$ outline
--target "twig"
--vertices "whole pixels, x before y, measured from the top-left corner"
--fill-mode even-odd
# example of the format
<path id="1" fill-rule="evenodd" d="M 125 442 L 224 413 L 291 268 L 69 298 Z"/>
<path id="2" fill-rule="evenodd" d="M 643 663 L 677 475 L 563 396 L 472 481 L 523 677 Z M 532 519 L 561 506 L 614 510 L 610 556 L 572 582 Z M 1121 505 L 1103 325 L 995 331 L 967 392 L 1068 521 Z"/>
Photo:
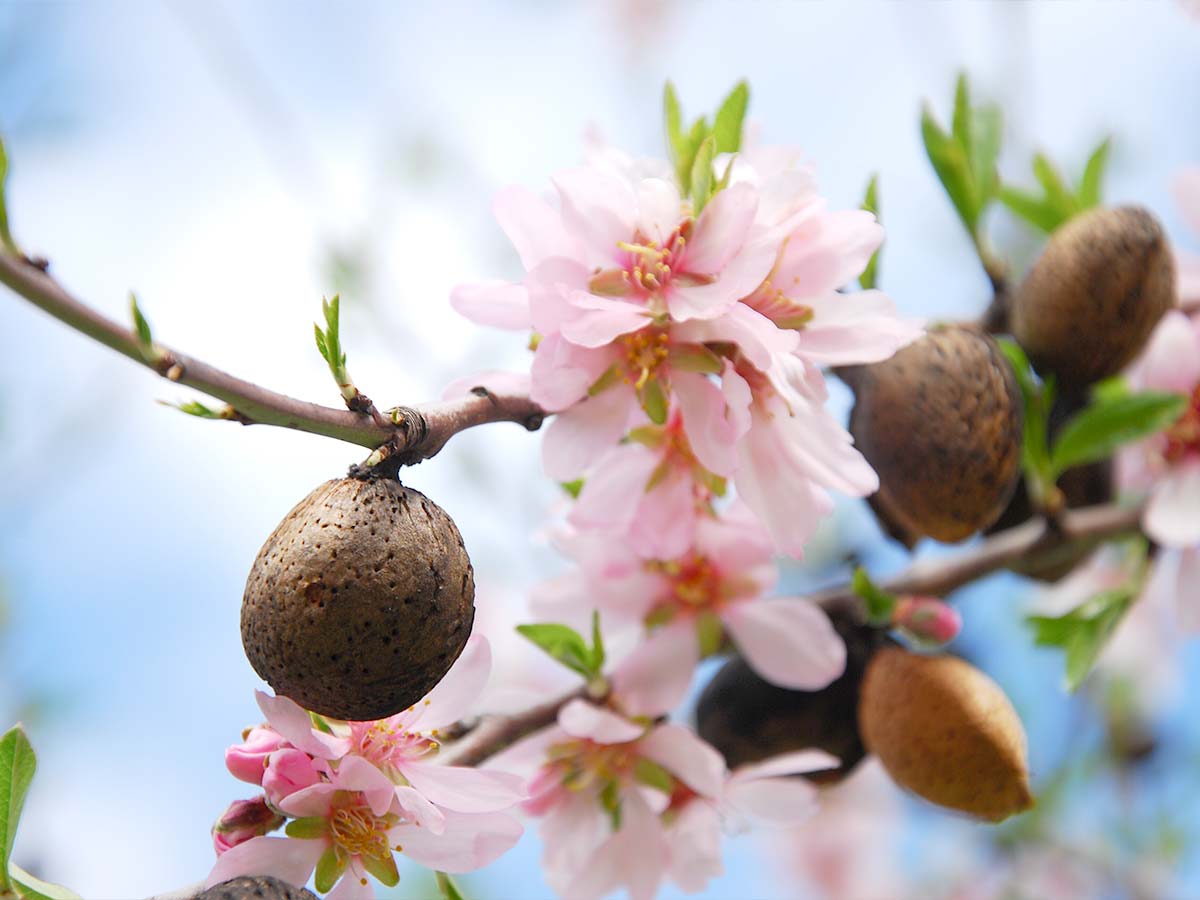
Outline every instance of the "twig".
<path id="1" fill-rule="evenodd" d="M 462 766 L 475 766 L 521 739 L 555 722 L 560 709 L 573 699 L 587 697 L 586 689 L 581 688 L 514 715 L 500 716 L 486 716 L 462 738 L 446 747 L 438 756 L 439 762 L 449 765 Z"/>
<path id="2" fill-rule="evenodd" d="M 172 381 L 193 388 L 229 404 L 238 415 L 227 417 L 246 424 L 265 424 L 307 432 L 374 449 L 387 445 L 391 456 L 408 465 L 436 454 L 453 434 L 476 425 L 513 420 L 531 430 L 539 428 L 546 414 L 525 395 L 497 395 L 480 388 L 464 399 L 393 409 L 389 418 L 326 407 L 280 394 L 236 377 L 171 348 L 155 344 L 150 355 L 136 333 L 113 322 L 72 296 L 51 276 L 27 261 L 0 251 L 0 283 L 74 329 Z"/>

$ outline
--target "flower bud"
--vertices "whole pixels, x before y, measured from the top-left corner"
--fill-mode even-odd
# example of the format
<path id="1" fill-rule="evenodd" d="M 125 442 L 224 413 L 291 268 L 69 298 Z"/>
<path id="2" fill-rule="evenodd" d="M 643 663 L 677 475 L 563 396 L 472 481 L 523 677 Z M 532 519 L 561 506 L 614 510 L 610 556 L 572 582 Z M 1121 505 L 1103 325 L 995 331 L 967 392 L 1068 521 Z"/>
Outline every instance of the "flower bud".
<path id="1" fill-rule="evenodd" d="M 892 624 L 917 643 L 928 648 L 940 647 L 952 641 L 960 631 L 962 623 L 961 617 L 956 609 L 937 598 L 920 596 L 906 596 L 900 598 L 893 613 Z"/>
<path id="2" fill-rule="evenodd" d="M 277 813 L 269 807 L 265 797 L 261 796 L 253 799 L 234 801 L 212 827 L 212 835 L 214 848 L 218 856 L 235 846 L 256 837 L 265 835 L 283 825 L 285 817 Z"/>
<path id="3" fill-rule="evenodd" d="M 283 738 L 269 726 L 257 726 L 247 731 L 241 744 L 230 746 L 225 753 L 225 762 L 230 773 L 240 780 L 261 786 L 268 756 L 287 744 Z"/>
<path id="4" fill-rule="evenodd" d="M 860 697 L 859 723 L 865 747 L 877 756 L 895 782 L 929 801 L 994 823 L 1032 807 L 1026 760 L 1026 740 L 1022 725 L 1006 696 L 992 680 L 962 660 L 948 656 L 921 656 L 896 648 L 882 648 L 867 666 Z"/>
<path id="5" fill-rule="evenodd" d="M 294 748 L 285 748 L 271 754 L 263 774 L 262 785 L 268 799 L 273 806 L 279 807 L 282 801 L 292 794 L 321 780 L 321 775 L 315 767 L 313 759 L 309 754 Z"/>
<path id="6" fill-rule="evenodd" d="M 1175 263 L 1161 226 L 1151 213 L 1140 207 L 1096 208 L 1078 215 L 1056 230 L 1012 299 L 1010 314 L 1012 332 L 1041 374 L 1055 373 L 1064 385 L 1085 385 L 1120 372 L 1142 349 L 1158 321 L 1176 301 Z"/>

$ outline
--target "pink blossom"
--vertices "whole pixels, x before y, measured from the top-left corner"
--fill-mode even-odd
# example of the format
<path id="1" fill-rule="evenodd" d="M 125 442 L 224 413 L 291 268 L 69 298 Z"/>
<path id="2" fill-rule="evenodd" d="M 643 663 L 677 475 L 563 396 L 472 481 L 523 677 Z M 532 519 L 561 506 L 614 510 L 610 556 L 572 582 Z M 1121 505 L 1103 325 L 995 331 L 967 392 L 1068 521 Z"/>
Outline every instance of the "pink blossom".
<path id="1" fill-rule="evenodd" d="M 271 753 L 286 745 L 286 741 L 273 729 L 268 726 L 258 726 L 247 730 L 241 743 L 229 747 L 224 755 L 227 769 L 238 779 L 253 784 L 261 785 L 268 758 Z"/>
<path id="2" fill-rule="evenodd" d="M 313 757 L 303 751 L 293 748 L 283 748 L 274 752 L 268 757 L 262 780 L 264 791 L 271 804 L 278 809 L 289 796 L 298 791 L 318 783 L 322 780 L 322 771 Z"/>
<path id="3" fill-rule="evenodd" d="M 660 814 L 667 809 L 677 788 L 714 801 L 722 791 L 725 767 L 719 754 L 687 729 L 675 724 L 647 725 L 578 698 L 561 708 L 556 726 L 543 730 L 499 755 L 490 766 L 531 773 L 526 811 L 542 818 L 543 865 L 549 885 L 562 896 L 574 900 L 595 900 L 622 886 L 634 900 L 652 899 L 670 866 L 670 849 Z"/>
<path id="4" fill-rule="evenodd" d="M 918 642 L 927 646 L 941 646 L 949 643 L 958 635 L 962 625 L 961 617 L 956 609 L 938 598 L 919 596 L 905 596 L 898 601 L 892 617 L 892 625 L 900 629 Z"/>
<path id="5" fill-rule="evenodd" d="M 1147 534 L 1166 547 L 1188 547 L 1200 545 L 1200 517 L 1195 513 L 1200 507 L 1200 322 L 1190 319 L 1181 311 L 1173 310 L 1166 314 L 1155 329 L 1143 354 L 1129 370 L 1128 379 L 1134 389 L 1167 391 L 1186 395 L 1189 403 L 1178 420 L 1164 431 L 1122 453 L 1119 459 L 1119 472 L 1126 487 L 1150 489 L 1151 495 L 1143 521 Z"/>
<path id="6" fill-rule="evenodd" d="M 266 798 L 261 796 L 253 799 L 234 801 L 213 826 L 212 833 L 214 849 L 218 856 L 230 849 L 255 837 L 264 835 L 284 825 L 285 818 L 268 806 Z"/>

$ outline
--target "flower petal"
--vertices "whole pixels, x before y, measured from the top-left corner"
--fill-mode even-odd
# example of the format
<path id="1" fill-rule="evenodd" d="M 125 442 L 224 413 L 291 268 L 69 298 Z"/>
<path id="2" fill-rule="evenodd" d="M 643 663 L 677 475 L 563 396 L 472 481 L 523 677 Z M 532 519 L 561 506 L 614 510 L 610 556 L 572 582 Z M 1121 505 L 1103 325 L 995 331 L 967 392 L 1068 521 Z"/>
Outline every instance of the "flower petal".
<path id="1" fill-rule="evenodd" d="M 748 417 L 731 414 L 727 407 L 727 397 L 713 381 L 699 373 L 673 372 L 672 377 L 672 390 L 680 411 L 689 445 L 699 460 L 708 470 L 723 476 L 732 475 L 736 465 L 736 445 L 749 425 Z"/>
<path id="2" fill-rule="evenodd" d="M 1178 309 L 1167 311 L 1155 328 L 1141 357 L 1134 363 L 1129 372 L 1130 381 L 1136 388 L 1179 392 L 1190 394 L 1200 379 L 1200 337 L 1186 315 Z"/>
<path id="3" fill-rule="evenodd" d="M 397 826 L 389 832 L 389 844 L 401 846 L 403 854 L 422 866 L 450 873 L 462 873 L 480 868 L 494 861 L 514 846 L 523 832 L 523 828 L 514 817 L 501 812 L 473 813 L 446 812 L 445 831 L 437 835 L 426 829 L 408 824 Z"/>
<path id="4" fill-rule="evenodd" d="M 739 303 L 714 318 L 705 320 L 695 319 L 675 326 L 672 330 L 677 341 L 698 343 L 717 342 L 732 342 L 736 344 L 751 364 L 763 372 L 771 368 L 777 355 L 789 353 L 795 350 L 799 342 L 799 336 L 795 331 L 779 329 L 770 319 L 746 305 Z"/>
<path id="5" fill-rule="evenodd" d="M 445 829 L 445 813 L 437 807 L 416 789 L 410 786 L 394 786 L 394 795 L 399 806 L 405 813 L 408 820 L 414 824 L 429 830 L 434 834 L 443 834 Z"/>
<path id="6" fill-rule="evenodd" d="M 622 799 L 622 826 L 599 847 L 563 893 L 564 900 L 597 900 L 619 887 L 625 887 L 631 900 L 653 900 L 667 866 L 668 846 L 659 819 L 636 793 L 627 793 Z"/>
<path id="7" fill-rule="evenodd" d="M 543 467 L 548 477 L 561 482 L 567 482 L 579 477 L 624 436 L 631 418 L 636 412 L 636 396 L 627 385 L 615 385 L 557 415 L 546 430 L 542 448 Z"/>
<path id="8" fill-rule="evenodd" d="M 671 316 L 677 323 L 695 319 L 711 319 L 729 311 L 740 299 L 749 295 L 760 285 L 770 272 L 777 256 L 778 242 L 756 239 L 745 246 L 724 268 L 712 283 L 693 286 L 679 286 L 672 284 L 667 296 L 667 304 Z"/>
<path id="9" fill-rule="evenodd" d="M 844 210 L 808 217 L 790 234 L 772 276 L 772 286 L 782 291 L 787 297 L 798 300 L 824 295 L 847 284 L 860 274 L 883 239 L 883 230 L 872 213 L 862 210 Z"/>
<path id="10" fill-rule="evenodd" d="M 695 800 L 686 804 L 666 831 L 670 855 L 669 876 L 685 893 L 696 893 L 702 891 L 711 879 L 723 874 L 722 853 L 722 832 L 720 816 L 714 804 Z"/>
<path id="11" fill-rule="evenodd" d="M 577 291 L 570 294 L 569 303 L 581 313 L 562 325 L 561 334 L 569 341 L 580 346 L 593 349 L 608 345 L 621 336 L 636 332 L 652 324 L 650 315 L 644 306 L 626 301 L 596 296 L 583 291 Z"/>
<path id="12" fill-rule="evenodd" d="M 457 379 L 449 384 L 442 393 L 442 399 L 449 400 L 471 395 L 476 388 L 484 388 L 498 395 L 509 395 L 528 394 L 530 389 L 530 375 L 525 372 L 520 373 L 497 370 L 487 370 L 476 374 Z"/>
<path id="13" fill-rule="evenodd" d="M 560 196 L 563 221 L 568 231 L 583 242 L 587 256 L 585 262 L 591 266 L 606 267 L 618 257 L 617 242 L 630 240 L 636 227 L 633 218 L 636 202 L 631 185 L 626 181 L 608 173 L 583 167 L 558 172 L 551 178 Z"/>
<path id="14" fill-rule="evenodd" d="M 1200 462 L 1189 462 L 1174 469 L 1159 483 L 1150 500 L 1143 518 L 1143 523 L 1147 533 L 1150 537 L 1168 547 L 1188 547 L 1200 544 Z"/>
<path id="15" fill-rule="evenodd" d="M 573 737 L 589 739 L 597 743 L 608 744 L 626 743 L 636 739 L 642 735 L 645 729 L 615 713 L 577 697 L 564 705 L 558 715 L 558 724 L 565 732 Z"/>
<path id="16" fill-rule="evenodd" d="M 538 344 L 531 370 L 530 396 L 533 401 L 551 412 L 564 410 L 587 397 L 589 389 L 614 361 L 614 353 L 611 349 L 591 350 L 571 343 L 559 334 L 547 334 Z"/>
<path id="17" fill-rule="evenodd" d="M 373 813 L 378 816 L 384 816 L 391 806 L 395 795 L 396 785 L 373 764 L 364 758 L 352 755 L 348 755 L 339 762 L 334 782 L 337 788 L 362 793 Z"/>
<path id="18" fill-rule="evenodd" d="M 658 178 L 646 178 L 638 182 L 636 189 L 638 210 L 637 229 L 660 246 L 665 244 L 666 239 L 680 222 L 681 212 L 681 200 L 678 189 L 672 182 Z"/>
<path id="19" fill-rule="evenodd" d="M 736 811 L 753 820 L 757 824 L 784 826 L 796 825 L 810 817 L 817 809 L 817 788 L 809 782 L 799 778 L 764 778 L 730 783 L 725 796 L 726 803 Z"/>
<path id="20" fill-rule="evenodd" d="M 445 809 L 466 813 L 491 812 L 510 808 L 525 797 L 520 776 L 498 771 L 488 771 L 465 767 L 441 765 L 431 762 L 399 763 L 398 768 L 413 787 L 434 804 Z"/>
<path id="21" fill-rule="evenodd" d="M 694 670 L 699 660 L 699 646 L 692 619 L 682 619 L 659 629 L 642 642 L 621 662 L 612 675 L 614 693 L 624 711 L 631 716 L 659 716 L 672 709 L 682 701 L 690 685 Z"/>
<path id="22" fill-rule="evenodd" d="M 592 529 L 623 533 L 631 526 L 638 507 L 637 498 L 644 494 L 651 475 L 659 463 L 659 455 L 644 446 L 632 442 L 614 447 L 603 455 L 589 473 L 577 500 L 568 516 L 568 521 L 577 528 L 584 530 Z"/>
<path id="23" fill-rule="evenodd" d="M 740 766 L 734 771 L 731 780 L 738 782 L 750 781 L 759 779 L 801 774 L 837 768 L 841 767 L 841 760 L 829 753 L 818 750 L 801 750 L 775 756 L 759 762 Z"/>
<path id="24" fill-rule="evenodd" d="M 306 840 L 261 836 L 232 847 L 220 856 L 205 881 L 205 889 L 234 878 L 245 875 L 262 875 L 273 876 L 294 885 L 302 885 L 307 882 L 326 846 L 326 841 L 320 839 Z"/>
<path id="25" fill-rule="evenodd" d="M 772 683 L 785 688 L 811 691 L 823 688 L 841 675 L 845 668 L 846 646 L 822 610 L 811 602 L 797 598 L 772 598 L 737 605 L 726 612 L 723 619 L 739 649 L 757 673 Z"/>
<path id="26" fill-rule="evenodd" d="M 812 321 L 798 332 L 797 353 L 813 362 L 824 365 L 842 365 L 871 363 L 886 360 L 898 350 L 920 337 L 925 332 L 921 321 L 900 318 L 891 299 L 881 292 L 871 290 L 845 294 L 835 292 L 806 301 L 814 314 Z"/>
<path id="27" fill-rule="evenodd" d="M 751 184 L 741 183 L 729 187 L 713 196 L 697 221 L 692 237 L 685 250 L 683 264 L 686 271 L 701 274 L 715 274 L 721 272 L 744 245 L 755 219 L 759 202 L 758 192 Z"/>
<path id="28" fill-rule="evenodd" d="M 325 900 L 373 900 L 375 895 L 373 886 L 366 877 L 366 872 L 360 869 L 357 862 L 351 860 L 346 870 L 338 880 L 333 889 L 325 896 Z"/>
<path id="29" fill-rule="evenodd" d="M 501 189 L 493 201 L 493 212 L 500 225 L 518 253 L 525 270 L 529 271 L 545 260 L 554 257 L 573 257 L 578 251 L 564 227 L 561 216 L 546 200 L 524 187 L 515 185 Z"/>
<path id="30" fill-rule="evenodd" d="M 721 754 L 686 727 L 676 724 L 665 724 L 655 727 L 638 745 L 639 754 L 657 762 L 699 794 L 706 797 L 717 798 L 721 793 L 726 773 L 725 764 Z"/>
<path id="31" fill-rule="evenodd" d="M 453 288 L 450 295 L 450 304 L 455 310 L 468 319 L 479 324 L 510 330 L 526 330 L 530 328 L 530 303 L 529 294 L 524 285 L 500 280 L 490 280 L 485 282 L 462 284 Z"/>
<path id="32" fill-rule="evenodd" d="M 443 728 L 464 718 L 486 685 L 492 669 L 492 655 L 489 642 L 483 634 L 475 633 L 468 640 L 462 652 L 442 679 L 419 704 L 414 715 L 405 723 L 410 729 L 419 726 L 420 731 L 427 733 L 434 729 Z"/>
<path id="33" fill-rule="evenodd" d="M 350 750 L 350 740 L 315 731 L 308 713 L 292 700 L 282 696 L 272 696 L 256 690 L 256 699 L 259 707 L 273 728 L 295 747 L 315 757 L 330 760 L 337 760 Z"/>

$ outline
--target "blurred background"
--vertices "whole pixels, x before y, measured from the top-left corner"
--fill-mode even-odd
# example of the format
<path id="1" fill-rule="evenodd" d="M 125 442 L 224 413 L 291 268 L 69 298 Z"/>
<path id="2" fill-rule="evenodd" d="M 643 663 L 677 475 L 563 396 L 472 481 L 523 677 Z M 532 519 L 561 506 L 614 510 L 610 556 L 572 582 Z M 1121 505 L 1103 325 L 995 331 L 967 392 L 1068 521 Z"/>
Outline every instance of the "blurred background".
<path id="1" fill-rule="evenodd" d="M 490 215 L 491 194 L 509 182 L 542 188 L 553 170 L 577 163 L 589 128 L 637 155 L 663 154 L 659 104 L 664 79 L 674 79 L 689 115 L 712 109 L 739 77 L 751 80 L 751 112 L 767 142 L 802 145 L 833 207 L 857 207 L 870 174 L 878 171 L 886 242 L 880 284 L 912 316 L 975 317 L 991 290 L 922 153 L 917 122 L 923 98 L 947 121 L 956 72 L 969 71 L 977 98 L 1001 103 L 1007 120 L 1001 174 L 1028 188 L 1030 154 L 1043 148 L 1073 176 L 1106 134 L 1114 139 L 1106 198 L 1149 205 L 1181 245 L 1197 249 L 1169 195 L 1172 172 L 1200 158 L 1200 13 L 1184 2 L 666 2 L 361 4 L 0 1 L 0 129 L 10 149 L 10 220 L 23 247 L 51 258 L 56 276 L 96 307 L 121 319 L 132 288 L 161 340 L 256 382 L 334 406 L 339 399 L 311 339 L 320 298 L 340 290 L 350 369 L 365 392 L 387 405 L 435 399 L 450 380 L 482 369 L 526 366 L 524 340 L 459 320 L 446 300 L 456 282 L 518 275 L 520 265 Z M 260 684 L 241 652 L 238 616 L 245 575 L 262 541 L 297 500 L 362 456 L 354 447 L 284 431 L 194 420 L 155 403 L 192 398 L 0 291 L 5 350 L 0 355 L 0 724 L 24 719 L 40 760 L 14 859 L 92 898 L 145 896 L 202 879 L 213 862 L 208 827 L 229 801 L 253 793 L 224 771 L 222 750 L 259 718 L 252 692 Z M 903 796 L 870 764 L 827 798 L 827 811 L 803 832 L 740 835 L 727 843 L 727 873 L 705 896 L 734 898 L 1051 897 L 1200 896 L 1200 700 L 1183 688 L 1200 677 L 1194 645 L 1126 636 L 1134 663 L 1068 697 L 1058 651 L 1034 649 L 1021 619 L 1033 598 L 1028 582 L 1002 574 L 957 595 L 967 625 L 956 645 L 1008 691 L 1028 728 L 1040 810 L 996 829 L 960 821 Z M 456 519 L 476 565 L 481 622 L 498 635 L 520 620 L 527 589 L 563 568 L 540 535 L 561 494 L 540 475 L 538 438 L 511 424 L 461 434 L 438 458 L 405 474 Z M 822 532 L 792 585 L 843 577 L 846 552 L 862 555 L 880 575 L 904 566 L 906 554 L 882 537 L 863 503 L 845 504 Z M 549 897 L 537 874 L 538 841 L 532 832 L 513 853 L 462 882 L 472 898 Z M 1039 238 L 999 209 L 989 223 L 995 243 L 1021 272 Z M 397 896 L 432 896 L 432 880 L 415 868 L 405 873 Z M 534 650 L 497 636 L 506 663 L 533 667 Z"/>

